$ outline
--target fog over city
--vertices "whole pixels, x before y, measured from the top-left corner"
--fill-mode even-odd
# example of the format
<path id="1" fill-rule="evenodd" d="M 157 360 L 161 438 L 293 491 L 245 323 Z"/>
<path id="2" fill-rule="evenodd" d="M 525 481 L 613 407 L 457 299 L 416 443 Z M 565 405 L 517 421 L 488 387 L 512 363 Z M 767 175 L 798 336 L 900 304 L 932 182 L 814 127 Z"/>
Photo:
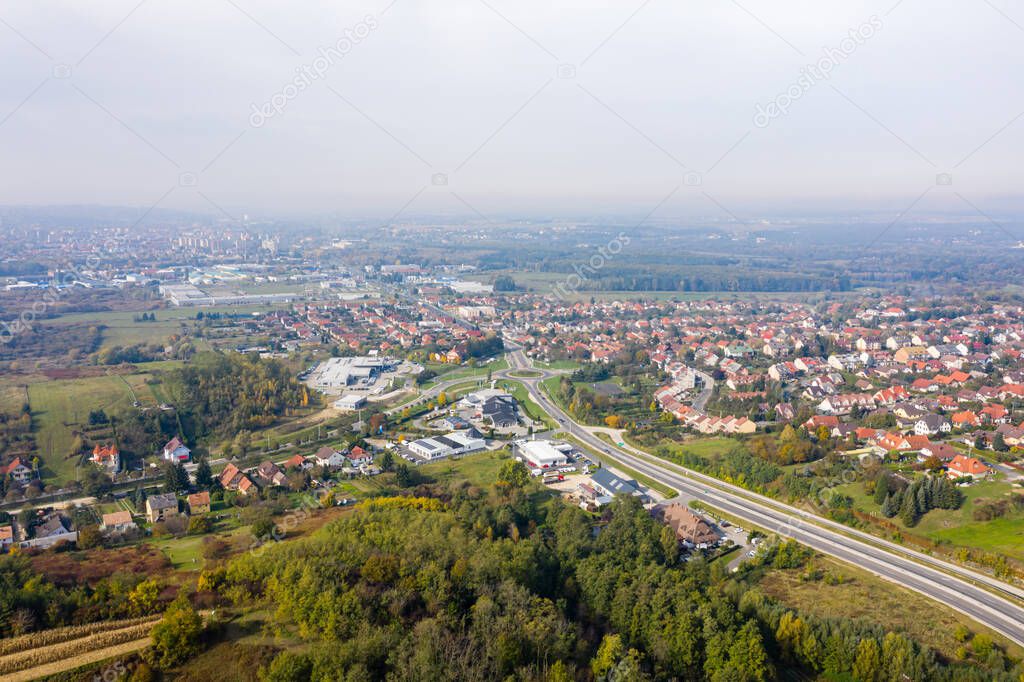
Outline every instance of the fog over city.
<path id="1" fill-rule="evenodd" d="M 904 0 L 811 3 L 749 1 L 709 3 L 479 0 L 275 3 L 265 0 L 113 1 L 100 3 L 4 3 L 0 9 L 0 205 L 90 204 L 183 209 L 228 216 L 332 214 L 390 219 L 413 215 L 463 216 L 648 214 L 740 220 L 812 211 L 1010 215 L 1021 209 L 1019 154 L 1024 137 L 1021 67 L 1024 56 L 1024 3 L 1008 0 L 944 3 Z"/>

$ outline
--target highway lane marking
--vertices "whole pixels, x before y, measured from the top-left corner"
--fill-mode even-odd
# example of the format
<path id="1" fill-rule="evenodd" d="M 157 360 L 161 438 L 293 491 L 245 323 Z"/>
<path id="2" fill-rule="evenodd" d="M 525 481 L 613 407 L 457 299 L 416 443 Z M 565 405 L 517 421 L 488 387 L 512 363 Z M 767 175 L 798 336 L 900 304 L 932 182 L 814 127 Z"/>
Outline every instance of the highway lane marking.
<path id="1" fill-rule="evenodd" d="M 806 526 L 798 519 L 777 510 L 769 510 L 770 513 L 782 515 L 787 521 L 784 525 L 794 529 L 812 541 L 836 548 L 831 551 L 819 547 L 820 550 L 857 565 L 852 559 L 839 553 L 859 554 L 874 565 L 904 576 L 902 582 L 896 576 L 869 569 L 878 576 L 904 586 L 942 603 L 937 597 L 917 585 L 923 583 L 926 587 L 942 591 L 952 596 L 958 606 L 954 608 L 988 626 L 1019 644 L 1024 645 L 1024 635 L 1017 635 L 1015 629 L 1009 632 L 996 623 L 986 622 L 982 614 L 987 613 L 1001 621 L 1007 621 L 1018 630 L 1024 623 L 1024 619 L 1014 619 L 988 605 L 987 600 L 998 599 L 1015 611 L 1020 611 L 1019 607 L 962 579 L 950 576 L 930 567 L 915 564 L 908 558 L 897 556 L 857 540 L 845 537 L 833 531 L 816 526 Z M 690 491 L 695 482 L 686 480 L 680 473 L 673 473 L 639 458 L 616 446 L 606 444 L 554 406 L 547 396 L 536 391 L 536 381 L 531 381 L 527 387 L 532 398 L 556 415 L 561 415 L 570 423 L 578 427 L 585 436 L 582 440 L 597 451 L 615 459 L 615 455 L 608 455 L 606 448 L 613 447 L 627 466 L 631 466 L 665 484 L 676 486 L 681 482 Z M 737 501 L 727 500 L 719 490 L 713 497 L 710 493 L 690 493 L 724 501 L 746 512 L 777 523 L 779 519 L 745 506 L 756 503 L 736 495 Z M 928 572 L 941 580 L 932 580 L 908 570 L 903 565 Z M 944 583 L 948 580 L 954 580 L 964 587 L 959 589 L 949 587 Z M 965 589 L 970 592 L 978 593 L 987 599 L 983 600 L 964 594 Z M 835 536 L 844 542 L 853 543 L 853 547 L 836 542 L 827 536 Z M 870 553 L 883 552 L 881 559 Z M 796 525 L 788 523 L 789 519 L 797 521 Z"/>

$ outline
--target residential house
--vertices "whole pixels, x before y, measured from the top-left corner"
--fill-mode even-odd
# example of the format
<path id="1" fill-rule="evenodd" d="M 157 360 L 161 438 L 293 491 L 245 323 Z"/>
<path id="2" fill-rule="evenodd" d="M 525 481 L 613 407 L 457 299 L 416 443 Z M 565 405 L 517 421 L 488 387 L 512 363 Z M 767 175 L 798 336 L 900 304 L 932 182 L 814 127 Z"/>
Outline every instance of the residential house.
<path id="1" fill-rule="evenodd" d="M 150 496 L 146 498 L 146 518 L 150 523 L 154 523 L 168 519 L 179 515 L 178 500 L 174 493 L 163 493 Z"/>
<path id="2" fill-rule="evenodd" d="M 100 530 L 108 532 L 114 532 L 121 533 L 131 529 L 138 528 L 133 519 L 131 512 L 126 510 L 121 511 L 103 514 L 101 518 Z"/>
<path id="3" fill-rule="evenodd" d="M 187 502 L 189 514 L 194 516 L 196 515 L 209 513 L 211 509 L 210 493 L 207 491 L 203 491 L 191 494 L 187 498 Z"/>
<path id="4" fill-rule="evenodd" d="M 914 425 L 914 431 L 915 435 L 934 435 L 940 433 L 949 433 L 952 427 L 950 422 L 940 415 L 934 414 L 927 414 L 916 421 Z"/>
<path id="5" fill-rule="evenodd" d="M 255 475 L 262 485 L 271 486 L 284 486 L 286 482 L 286 476 L 277 465 L 269 461 L 264 461 L 256 468 Z"/>
<path id="6" fill-rule="evenodd" d="M 973 426 L 980 426 L 980 419 L 977 414 L 972 411 L 962 411 L 954 413 L 951 417 L 951 420 L 954 427 L 962 429 Z"/>
<path id="7" fill-rule="evenodd" d="M 162 458 L 167 461 L 176 463 L 189 461 L 191 453 L 190 449 L 186 447 L 179 437 L 176 436 L 164 446 L 162 453 Z"/>
<path id="8" fill-rule="evenodd" d="M 219 481 L 224 489 L 236 491 L 242 494 L 247 494 L 254 492 L 255 486 L 251 480 L 232 463 L 229 463 L 221 473 L 219 477 Z"/>
<path id="9" fill-rule="evenodd" d="M 687 546 L 702 549 L 716 545 L 721 538 L 718 532 L 703 518 L 699 516 L 683 505 L 677 503 L 673 503 L 661 511 L 662 520 L 672 528 L 678 540 Z"/>
<path id="10" fill-rule="evenodd" d="M 301 455 L 296 454 L 281 464 L 287 469 L 293 469 L 304 470 L 314 467 L 313 463 L 308 460 Z"/>
<path id="11" fill-rule="evenodd" d="M 947 474 L 949 478 L 958 478 L 969 477 L 973 479 L 981 479 L 986 477 L 990 473 L 988 467 L 978 459 L 961 455 L 957 455 L 951 460 L 947 466 Z"/>
<path id="12" fill-rule="evenodd" d="M 347 456 L 347 459 L 350 464 L 355 467 L 360 467 L 372 465 L 373 461 L 373 456 L 360 446 L 354 446 Z"/>
<path id="13" fill-rule="evenodd" d="M 31 467 L 27 465 L 21 457 L 16 457 L 2 469 L 4 475 L 8 476 L 19 484 L 26 484 L 33 476 L 34 471 Z"/>
<path id="14" fill-rule="evenodd" d="M 315 466 L 325 467 L 330 469 L 342 467 L 346 462 L 344 453 L 336 450 L 328 446 L 322 446 L 311 458 Z"/>
<path id="15" fill-rule="evenodd" d="M 32 539 L 22 544 L 25 546 L 47 548 L 63 541 L 73 542 L 77 540 L 78 533 L 73 528 L 70 520 L 63 516 L 60 512 L 49 510 L 43 514 L 41 519 L 32 528 Z"/>
<path id="16" fill-rule="evenodd" d="M 954 448 L 946 443 L 932 443 L 920 449 L 920 454 L 918 459 L 922 461 L 931 457 L 934 457 L 943 462 L 949 462 L 956 458 L 960 453 Z"/>
<path id="17" fill-rule="evenodd" d="M 114 444 L 103 446 L 98 444 L 94 446 L 90 460 L 95 464 L 103 469 L 112 476 L 120 470 L 121 461 L 118 447 Z"/>

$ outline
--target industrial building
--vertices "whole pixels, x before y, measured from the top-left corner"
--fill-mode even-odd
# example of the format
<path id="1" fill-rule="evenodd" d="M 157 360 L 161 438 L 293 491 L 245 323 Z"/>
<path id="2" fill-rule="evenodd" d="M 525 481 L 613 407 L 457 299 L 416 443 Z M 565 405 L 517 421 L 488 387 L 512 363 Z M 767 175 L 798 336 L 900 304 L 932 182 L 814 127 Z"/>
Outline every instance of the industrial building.
<path id="1" fill-rule="evenodd" d="M 331 358 L 322 363 L 311 372 L 312 386 L 320 390 L 335 390 L 347 387 L 369 388 L 383 372 L 392 371 L 395 362 L 389 358 L 366 356 Z"/>
<path id="2" fill-rule="evenodd" d="M 531 469 L 547 469 L 568 464 L 567 452 L 571 451 L 571 446 L 565 443 L 556 445 L 549 441 L 541 440 L 517 441 L 515 450 L 517 458 L 524 462 Z"/>
<path id="3" fill-rule="evenodd" d="M 485 441 L 474 429 L 464 432 L 452 432 L 445 435 L 429 437 L 410 442 L 407 447 L 415 454 L 428 460 L 434 460 L 484 449 L 486 445 Z"/>

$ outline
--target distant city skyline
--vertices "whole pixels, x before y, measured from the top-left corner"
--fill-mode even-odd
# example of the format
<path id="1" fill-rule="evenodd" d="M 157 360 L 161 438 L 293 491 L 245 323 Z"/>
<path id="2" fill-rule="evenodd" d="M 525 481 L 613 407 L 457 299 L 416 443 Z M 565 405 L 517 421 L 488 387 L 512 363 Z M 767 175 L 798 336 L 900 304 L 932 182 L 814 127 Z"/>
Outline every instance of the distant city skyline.
<path id="1" fill-rule="evenodd" d="M 762 216 L 843 213 L 976 216 L 980 222 L 1024 212 L 1018 158 L 1024 136 L 1024 92 L 1020 87 L 1024 6 L 1004 0 L 938 7 L 916 0 L 822 4 L 744 0 L 697 7 L 660 2 L 527 4 L 488 0 L 311 3 L 298 12 L 264 0 L 174 4 L 132 0 L 87 7 L 65 2 L 0 8 L 0 205 L 83 204 L 200 211 L 238 220 L 244 212 L 254 216 L 372 216 L 386 223 L 430 214 L 492 220 L 505 216 L 675 216 L 743 223 Z"/>

